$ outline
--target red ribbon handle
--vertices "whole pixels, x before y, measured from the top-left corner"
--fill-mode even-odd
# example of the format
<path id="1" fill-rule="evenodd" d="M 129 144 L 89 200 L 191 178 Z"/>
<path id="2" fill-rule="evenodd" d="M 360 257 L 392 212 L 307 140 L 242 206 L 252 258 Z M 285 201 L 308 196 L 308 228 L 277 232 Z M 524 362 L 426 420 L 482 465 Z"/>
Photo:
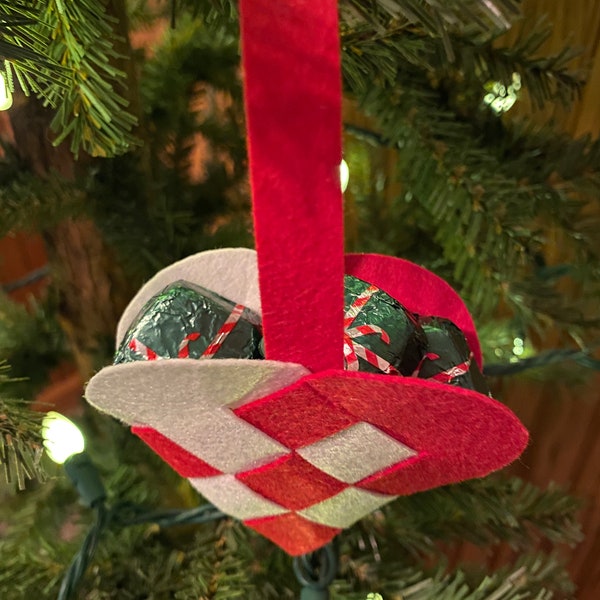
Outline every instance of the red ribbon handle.
<path id="1" fill-rule="evenodd" d="M 343 368 L 344 245 L 343 238 L 343 211 L 339 175 L 341 156 L 341 81 L 337 2 L 333 0 L 241 0 L 240 7 L 249 158 L 266 358 L 303 364 L 312 371 Z"/>

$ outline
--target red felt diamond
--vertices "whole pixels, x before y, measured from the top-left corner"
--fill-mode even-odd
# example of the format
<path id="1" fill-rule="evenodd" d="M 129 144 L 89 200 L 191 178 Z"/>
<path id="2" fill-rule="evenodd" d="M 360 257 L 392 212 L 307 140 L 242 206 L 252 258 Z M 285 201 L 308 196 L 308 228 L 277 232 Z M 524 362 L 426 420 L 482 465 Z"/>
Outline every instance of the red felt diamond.
<path id="1" fill-rule="evenodd" d="M 298 555 L 310 552 L 326 544 L 336 535 L 340 533 L 341 529 L 321 525 L 310 521 L 295 513 L 290 513 L 280 516 L 249 520 L 244 521 L 245 524 L 264 536 L 273 541 L 291 555 Z"/>
<path id="2" fill-rule="evenodd" d="M 253 470 L 238 474 L 237 478 L 250 488 L 265 497 L 287 508 L 298 510 L 305 508 L 328 498 L 340 492 L 348 485 L 328 475 L 312 465 L 294 453 L 269 464 Z"/>
<path id="3" fill-rule="evenodd" d="M 325 395 L 320 395 L 313 389 L 298 387 L 291 390 L 284 396 L 279 396 L 275 399 L 270 396 L 242 406 L 234 410 L 235 414 L 286 446 L 293 449 L 308 445 L 354 424 L 359 420 L 348 413 L 341 407 L 330 404 Z"/>
<path id="4" fill-rule="evenodd" d="M 440 473 L 447 469 L 451 472 L 456 468 L 449 462 L 445 464 L 444 459 L 435 460 L 425 452 L 372 475 L 355 484 L 355 487 L 378 493 L 394 495 L 405 495 L 429 489 L 432 481 L 440 480 Z"/>
<path id="5" fill-rule="evenodd" d="M 176 472 L 185 477 L 200 477 L 211 476 L 221 474 L 221 472 L 183 448 L 151 427 L 135 425 L 130 429 L 149 446 L 171 466 Z"/>

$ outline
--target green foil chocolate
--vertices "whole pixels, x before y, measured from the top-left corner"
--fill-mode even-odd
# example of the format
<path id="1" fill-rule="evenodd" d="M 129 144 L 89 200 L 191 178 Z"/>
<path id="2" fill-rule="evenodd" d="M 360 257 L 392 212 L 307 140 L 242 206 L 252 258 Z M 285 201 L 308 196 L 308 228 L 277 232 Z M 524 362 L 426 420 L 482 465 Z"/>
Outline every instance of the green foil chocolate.
<path id="1" fill-rule="evenodd" d="M 362 280 L 347 274 L 344 279 L 345 297 L 346 368 L 351 367 L 348 363 L 348 344 L 353 348 L 358 362 L 358 370 L 375 373 L 389 372 L 382 368 L 382 363 L 367 352 L 361 351 L 360 347 L 373 353 L 391 365 L 396 372 L 406 376 L 411 376 L 420 363 L 426 341 L 416 318 L 402 306 L 402 304 L 383 291 Z M 389 344 L 385 341 L 384 337 L 376 328 L 382 329 L 389 338 Z M 370 357 L 358 356 L 362 353 Z M 373 332 L 368 331 L 373 326 Z"/>
<path id="2" fill-rule="evenodd" d="M 168 358 L 238 358 L 249 359 L 258 358 L 258 347 L 261 337 L 260 317 L 248 308 L 238 307 L 232 302 L 213 292 L 185 281 L 177 281 L 168 286 L 148 301 L 130 327 L 115 355 L 115 364 L 134 361 Z"/>
<path id="3" fill-rule="evenodd" d="M 418 371 L 418 377 L 426 379 L 432 379 L 460 387 L 475 390 L 489 396 L 489 388 L 474 359 L 464 335 L 460 329 L 449 320 L 435 317 L 421 317 L 419 321 L 427 341 L 427 346 L 423 361 Z"/>

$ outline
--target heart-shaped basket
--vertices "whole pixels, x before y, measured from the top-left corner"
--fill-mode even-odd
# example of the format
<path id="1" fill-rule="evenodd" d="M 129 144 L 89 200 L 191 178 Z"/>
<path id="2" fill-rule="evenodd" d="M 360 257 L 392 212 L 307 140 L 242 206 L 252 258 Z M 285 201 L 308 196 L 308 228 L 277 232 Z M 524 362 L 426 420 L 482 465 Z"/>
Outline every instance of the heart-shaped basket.
<path id="1" fill-rule="evenodd" d="M 124 421 L 216 506 L 266 536 L 294 556 L 322 546 L 346 526 L 398 496 L 486 474 L 516 459 L 527 443 L 527 432 L 507 408 L 482 393 L 431 380 L 344 370 L 344 274 L 353 275 L 380 288 L 413 312 L 447 318 L 462 330 L 475 360 L 481 365 L 481 353 L 473 322 L 464 304 L 450 286 L 429 271 L 401 259 L 370 255 L 344 255 L 342 199 L 339 184 L 341 153 L 341 85 L 336 0 L 273 2 L 269 0 L 240 0 L 242 44 L 254 219 L 257 253 L 242 248 L 212 251 L 189 257 L 161 271 L 141 289 L 124 313 L 117 330 L 117 346 L 146 302 L 172 282 L 183 280 L 200 286 L 261 315 L 266 360 L 173 358 L 114 365 L 103 369 L 88 383 L 86 395 L 90 403 Z"/>

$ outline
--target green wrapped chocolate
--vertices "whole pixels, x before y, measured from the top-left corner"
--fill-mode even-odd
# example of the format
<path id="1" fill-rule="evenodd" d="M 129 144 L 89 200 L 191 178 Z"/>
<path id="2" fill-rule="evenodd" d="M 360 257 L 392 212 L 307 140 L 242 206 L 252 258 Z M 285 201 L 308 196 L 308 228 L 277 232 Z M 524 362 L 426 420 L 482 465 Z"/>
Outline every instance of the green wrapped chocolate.
<path id="1" fill-rule="evenodd" d="M 258 358 L 258 346 L 262 336 L 259 316 L 246 307 L 234 303 L 213 292 L 185 281 L 177 281 L 168 286 L 148 301 L 136 319 L 132 323 L 115 356 L 114 364 L 135 361 L 168 358 L 236 358 L 249 359 Z"/>
<path id="2" fill-rule="evenodd" d="M 418 378 L 430 379 L 477 391 L 489 396 L 489 388 L 474 359 L 464 335 L 460 329 L 453 323 L 446 319 L 434 317 L 426 317 L 418 319 L 427 340 L 427 347 L 421 364 L 418 370 Z"/>
<path id="3" fill-rule="evenodd" d="M 345 295 L 345 307 L 344 322 L 345 336 L 344 351 L 347 370 L 357 370 L 375 373 L 397 374 L 411 376 L 419 364 L 426 344 L 424 335 L 415 317 L 402 306 L 399 302 L 377 287 L 350 275 L 344 277 Z"/>

